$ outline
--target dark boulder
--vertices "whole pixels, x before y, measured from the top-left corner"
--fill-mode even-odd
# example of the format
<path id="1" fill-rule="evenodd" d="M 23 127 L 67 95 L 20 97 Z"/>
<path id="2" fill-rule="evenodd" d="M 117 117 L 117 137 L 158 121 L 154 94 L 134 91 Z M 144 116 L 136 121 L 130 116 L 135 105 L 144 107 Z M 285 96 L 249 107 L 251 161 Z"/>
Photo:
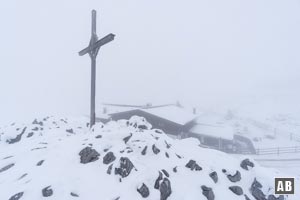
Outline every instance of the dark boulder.
<path id="1" fill-rule="evenodd" d="M 169 158 L 169 154 L 166 152 L 165 151 L 165 155 L 168 159 Z"/>
<path id="2" fill-rule="evenodd" d="M 133 163 L 128 159 L 130 158 L 125 157 L 121 157 L 120 160 L 120 166 L 119 168 L 115 168 L 115 174 L 119 174 L 122 178 L 127 177 L 130 173 L 131 171 L 134 167 Z"/>
<path id="3" fill-rule="evenodd" d="M 32 137 L 34 133 L 33 132 L 29 132 L 27 135 L 27 138 Z"/>
<path id="4" fill-rule="evenodd" d="M 218 176 L 217 172 L 213 171 L 215 172 L 211 172 L 209 175 L 216 184 L 218 181 Z"/>
<path id="5" fill-rule="evenodd" d="M 103 162 L 104 164 L 108 164 L 114 161 L 116 158 L 113 153 L 114 152 L 108 152 L 103 158 Z"/>
<path id="6" fill-rule="evenodd" d="M 20 192 L 16 194 L 9 198 L 9 200 L 17 200 L 21 199 L 22 195 L 23 197 L 24 192 Z"/>
<path id="7" fill-rule="evenodd" d="M 201 186 L 202 190 L 202 194 L 208 199 L 206 200 L 214 200 L 215 196 L 214 197 L 214 193 L 212 189 L 213 188 L 208 187 L 204 185 Z"/>
<path id="8" fill-rule="evenodd" d="M 165 200 L 170 196 L 172 192 L 171 187 L 171 183 L 168 178 L 164 178 L 161 184 L 160 185 L 159 189 L 160 191 L 160 200 Z"/>
<path id="9" fill-rule="evenodd" d="M 231 182 L 237 182 L 241 180 L 241 173 L 237 170 L 235 174 L 233 175 L 228 174 L 227 177 Z"/>
<path id="10" fill-rule="evenodd" d="M 241 187 L 237 186 L 230 186 L 229 189 L 234 193 L 236 193 L 234 194 L 241 196 L 239 195 L 243 195 L 243 189 Z"/>
<path id="11" fill-rule="evenodd" d="M 154 154 L 158 154 L 160 151 L 160 149 L 155 146 L 155 143 L 154 145 L 153 143 L 152 148 Z"/>
<path id="12" fill-rule="evenodd" d="M 143 183 L 141 187 L 136 190 L 141 194 L 141 195 L 144 199 L 145 198 L 149 196 L 150 192 L 149 193 L 149 188 Z"/>
<path id="13" fill-rule="evenodd" d="M 87 164 L 85 163 L 93 162 L 99 159 L 100 154 L 95 150 L 90 147 L 85 147 L 85 148 L 81 150 L 79 154 L 80 156 L 80 163 Z"/>
<path id="14" fill-rule="evenodd" d="M 173 172 L 176 173 L 177 171 L 177 166 L 173 168 Z"/>
<path id="15" fill-rule="evenodd" d="M 254 167 L 254 163 L 252 162 L 248 159 L 244 159 L 241 163 L 240 165 L 241 167 L 242 168 L 246 170 L 249 170 L 248 166 L 249 167 Z"/>
<path id="16" fill-rule="evenodd" d="M 98 139 L 102 138 L 102 135 L 98 135 L 94 138 Z"/>
<path id="17" fill-rule="evenodd" d="M 47 187 L 42 190 L 42 194 L 44 197 L 48 197 L 53 195 L 53 189 L 52 191 L 51 186 L 49 186 Z"/>
<path id="18" fill-rule="evenodd" d="M 197 161 L 191 160 L 185 165 L 188 169 L 189 168 L 193 171 L 194 170 L 199 171 L 203 169 L 195 162 Z"/>

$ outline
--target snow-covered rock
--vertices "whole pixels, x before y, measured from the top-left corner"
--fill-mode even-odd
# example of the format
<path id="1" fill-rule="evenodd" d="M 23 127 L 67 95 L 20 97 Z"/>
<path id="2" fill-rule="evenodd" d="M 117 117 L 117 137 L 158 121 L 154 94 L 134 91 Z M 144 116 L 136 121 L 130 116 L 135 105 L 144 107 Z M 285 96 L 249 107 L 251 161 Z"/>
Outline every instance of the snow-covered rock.
<path id="1" fill-rule="evenodd" d="M 174 140 L 159 130 L 151 129 L 151 125 L 144 118 L 134 117 L 128 121 L 122 120 L 105 124 L 96 124 L 91 130 L 87 125 L 87 121 L 74 119 L 47 117 L 43 119 L 37 119 L 27 124 L 13 124 L 1 127 L 0 152 L 0 200 L 36 200 L 47 198 L 55 200 L 68 199 L 91 200 L 95 199 L 110 200 L 131 200 L 135 199 L 164 200 L 219 200 L 228 199 L 233 200 L 258 199 L 283 199 L 296 200 L 300 199 L 299 193 L 293 196 L 274 196 L 274 177 L 285 175 L 274 170 L 262 168 L 252 160 L 238 159 L 218 151 L 199 147 L 199 141 L 195 139 Z"/>

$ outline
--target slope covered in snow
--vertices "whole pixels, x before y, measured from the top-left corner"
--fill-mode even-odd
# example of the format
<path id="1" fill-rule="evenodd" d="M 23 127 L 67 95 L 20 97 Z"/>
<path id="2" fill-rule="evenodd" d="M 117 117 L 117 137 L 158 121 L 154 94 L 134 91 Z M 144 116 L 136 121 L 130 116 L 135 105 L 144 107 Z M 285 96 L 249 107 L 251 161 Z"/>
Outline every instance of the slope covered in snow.
<path id="1" fill-rule="evenodd" d="M 200 147 L 198 140 L 194 139 L 175 140 L 169 137 L 159 130 L 151 129 L 151 125 L 142 118 L 134 117 L 129 120 L 122 120 L 105 124 L 97 124 L 90 130 L 85 120 L 65 119 L 48 117 L 26 124 L 13 124 L 0 128 L 0 200 L 26 200 L 51 199 L 62 200 L 73 199 L 92 200 L 96 199 L 107 200 L 159 199 L 178 200 L 220 200 L 226 199 L 230 200 L 299 199 L 300 195 L 274 197 L 274 177 L 284 175 L 277 171 L 263 168 L 251 160 L 237 159 L 221 152 Z"/>

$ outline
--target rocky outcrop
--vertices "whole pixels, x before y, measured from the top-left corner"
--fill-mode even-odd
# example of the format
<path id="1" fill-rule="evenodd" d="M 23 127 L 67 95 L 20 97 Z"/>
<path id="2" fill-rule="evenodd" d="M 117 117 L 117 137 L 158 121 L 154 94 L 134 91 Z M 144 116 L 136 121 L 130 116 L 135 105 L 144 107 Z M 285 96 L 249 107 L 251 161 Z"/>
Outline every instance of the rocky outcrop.
<path id="1" fill-rule="evenodd" d="M 235 174 L 233 175 L 228 174 L 227 177 L 231 182 L 237 182 L 241 180 L 241 173 L 237 170 Z"/>
<path id="2" fill-rule="evenodd" d="M 160 149 L 155 146 L 155 143 L 154 145 L 153 143 L 152 148 L 154 154 L 158 154 L 160 151 Z"/>
<path id="3" fill-rule="evenodd" d="M 241 187 L 237 186 L 230 186 L 229 189 L 234 193 L 236 193 L 234 194 L 241 196 L 239 195 L 243 195 L 243 189 Z"/>
<path id="4" fill-rule="evenodd" d="M 171 187 L 171 183 L 168 178 L 164 178 L 161 184 L 160 185 L 160 189 L 159 187 L 160 193 L 160 200 L 165 200 L 171 195 L 172 191 Z"/>
<path id="5" fill-rule="evenodd" d="M 218 181 L 218 176 L 217 172 L 213 171 L 215 172 L 211 172 L 209 175 L 216 184 Z"/>
<path id="6" fill-rule="evenodd" d="M 249 167 L 253 168 L 254 167 L 254 163 L 252 162 L 248 159 L 244 159 L 241 163 L 240 165 L 241 167 L 242 168 L 246 170 L 249 170 Z"/>
<path id="7" fill-rule="evenodd" d="M 42 189 L 42 195 L 45 197 L 49 197 L 53 195 L 53 189 L 52 191 L 51 186 L 47 186 L 46 188 Z"/>

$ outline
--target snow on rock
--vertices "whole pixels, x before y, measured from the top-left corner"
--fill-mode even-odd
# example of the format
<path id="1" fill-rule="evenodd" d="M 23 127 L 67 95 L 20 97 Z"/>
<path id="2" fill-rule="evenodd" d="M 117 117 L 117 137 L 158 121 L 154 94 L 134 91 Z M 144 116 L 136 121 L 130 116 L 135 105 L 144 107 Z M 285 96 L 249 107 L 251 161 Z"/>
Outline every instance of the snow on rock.
<path id="1" fill-rule="evenodd" d="M 268 199 L 291 200 L 300 199 L 299 194 L 292 196 L 274 196 L 274 177 L 285 176 L 278 171 L 263 168 L 253 161 L 246 158 L 240 160 L 222 152 L 200 147 L 198 140 L 190 138 L 181 140 L 175 140 L 169 137 L 160 130 L 152 129 L 150 124 L 144 118 L 134 117 L 129 120 L 112 121 L 106 124 L 98 123 L 90 130 L 87 121 L 83 119 L 72 119 L 47 117 L 42 119 L 37 119 L 27 124 L 12 124 L 1 128 L 0 153 L 0 200 L 37 200 L 47 198 L 54 200 L 69 199 L 89 200 L 93 199 L 112 200 L 130 200 L 134 199 L 165 200 L 221 200 L 225 199 L 236 200 L 264 200 Z"/>

